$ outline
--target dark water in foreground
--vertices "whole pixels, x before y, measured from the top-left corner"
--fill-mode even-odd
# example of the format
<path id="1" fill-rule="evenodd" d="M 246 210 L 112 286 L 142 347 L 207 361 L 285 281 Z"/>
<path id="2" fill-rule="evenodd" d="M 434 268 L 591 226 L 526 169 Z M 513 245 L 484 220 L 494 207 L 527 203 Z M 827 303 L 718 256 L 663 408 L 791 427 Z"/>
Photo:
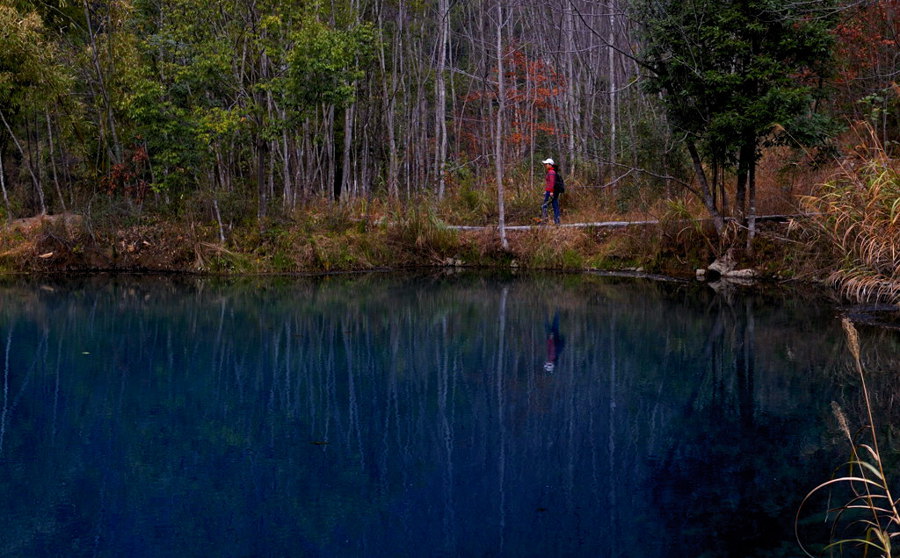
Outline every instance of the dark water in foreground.
<path id="1" fill-rule="evenodd" d="M 583 277 L 488 278 L 476 275 L 440 279 L 376 274 L 357 277 L 223 280 L 154 278 L 6 279 L 0 282 L 0 367 L 3 389 L 0 422 L 0 556 L 480 556 L 799 556 L 793 533 L 794 513 L 805 492 L 829 476 L 847 454 L 829 416 L 831 400 L 851 408 L 858 401 L 835 308 L 788 296 L 719 297 L 706 288 Z M 880 336 L 875 368 L 896 356 L 895 338 Z"/>

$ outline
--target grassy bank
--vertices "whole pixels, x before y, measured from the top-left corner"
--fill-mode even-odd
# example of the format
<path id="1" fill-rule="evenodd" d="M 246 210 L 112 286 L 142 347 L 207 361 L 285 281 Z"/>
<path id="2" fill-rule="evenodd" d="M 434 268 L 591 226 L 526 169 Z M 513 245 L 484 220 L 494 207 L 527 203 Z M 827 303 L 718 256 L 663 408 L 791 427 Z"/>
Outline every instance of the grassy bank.
<path id="1" fill-rule="evenodd" d="M 427 266 L 517 267 L 522 269 L 607 270 L 637 269 L 677 276 L 692 276 L 697 268 L 707 266 L 714 260 L 717 246 L 707 228 L 684 220 L 685 216 L 676 210 L 628 218 L 659 219 L 659 224 L 611 228 L 595 227 L 575 228 L 550 226 L 508 231 L 509 248 L 503 250 L 496 227 L 487 226 L 474 230 L 455 230 L 439 215 L 440 205 L 423 200 L 404 209 L 387 210 L 370 206 L 336 205 L 262 222 L 233 223 L 221 229 L 215 221 L 181 217 L 162 218 L 149 213 L 92 220 L 82 215 L 58 215 L 19 220 L 3 228 L 0 234 L 0 270 L 10 272 L 85 271 L 161 271 L 215 273 L 283 273 L 348 271 Z M 763 235 L 760 244 L 770 256 L 774 245 Z M 622 219 L 623 215 L 593 215 L 593 219 Z M 777 266 L 765 266 L 768 273 L 778 272 Z"/>
<path id="2" fill-rule="evenodd" d="M 101 198 L 92 211 L 15 220 L 0 228 L 0 272 L 140 271 L 208 273 L 312 273 L 434 266 L 460 266 L 571 270 L 635 270 L 689 278 L 727 251 L 741 268 L 752 268 L 763 278 L 829 283 L 850 299 L 895 302 L 900 296 L 898 221 L 900 217 L 900 183 L 896 162 L 879 151 L 868 151 L 838 161 L 829 173 L 817 177 L 817 186 L 800 190 L 802 205 L 771 196 L 760 212 L 811 213 L 811 217 L 779 223 L 761 223 L 751 251 L 745 250 L 745 231 L 733 223 L 725 235 L 717 237 L 696 200 L 639 189 L 612 191 L 589 188 L 576 182 L 563 197 L 563 222 L 656 221 L 653 225 L 578 228 L 545 226 L 507 232 L 509 247 L 503 250 L 496 226 L 498 215 L 496 191 L 460 186 L 442 200 L 424 197 L 400 204 L 374 198 L 339 203 L 316 200 L 294 212 L 260 219 L 246 203 L 214 213 L 208 199 L 186 200 L 176 208 L 148 199 L 139 205 L 117 198 Z M 508 225 L 534 225 L 539 212 L 540 196 L 534 187 L 507 190 L 506 215 Z M 780 193 L 774 174 L 767 192 Z M 460 231 L 451 225 L 473 225 L 481 228 Z"/>

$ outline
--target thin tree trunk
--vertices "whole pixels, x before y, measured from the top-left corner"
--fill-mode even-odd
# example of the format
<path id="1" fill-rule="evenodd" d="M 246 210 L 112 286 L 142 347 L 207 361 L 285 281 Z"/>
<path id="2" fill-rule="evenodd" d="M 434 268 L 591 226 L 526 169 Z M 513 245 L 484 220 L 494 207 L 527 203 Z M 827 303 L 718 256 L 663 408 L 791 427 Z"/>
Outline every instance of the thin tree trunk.
<path id="1" fill-rule="evenodd" d="M 113 145 L 110 151 L 114 163 L 121 163 L 122 155 L 122 150 L 119 142 L 111 103 L 105 81 L 104 75 L 100 63 L 96 41 L 96 37 L 93 27 L 89 5 L 87 0 L 83 0 L 84 13 L 88 32 L 88 37 L 90 42 L 91 60 L 96 73 L 101 96 L 104 102 L 105 115 L 113 141 Z"/>
<path id="2" fill-rule="evenodd" d="M 434 167 L 438 177 L 438 199 L 442 200 L 445 193 L 445 169 L 447 154 L 446 98 L 446 90 L 445 75 L 447 48 L 449 29 L 449 0 L 438 0 L 438 26 L 436 84 L 435 130 L 436 138 L 435 163 Z"/>
<path id="3" fill-rule="evenodd" d="M 578 107 L 579 101 L 575 91 L 577 80 L 576 81 L 574 62 L 576 49 L 575 42 L 575 28 L 574 21 L 575 15 L 572 10 L 566 10 L 564 17 L 564 31 L 566 50 L 564 54 L 567 84 L 565 89 L 566 107 L 566 113 L 565 118 L 567 130 L 566 147 L 566 158 L 567 170 L 570 174 L 576 171 L 577 158 L 575 151 L 575 140 L 578 135 L 577 124 L 581 112 Z"/>
<path id="4" fill-rule="evenodd" d="M 45 112 L 48 135 L 50 165 L 55 186 L 63 212 L 67 212 L 66 204 L 61 189 L 56 166 L 55 157 L 54 140 L 51 123 L 49 112 Z"/>
<path id="5" fill-rule="evenodd" d="M 39 198 L 41 214 L 46 214 L 46 208 L 44 198 L 44 193 L 41 185 L 33 169 L 30 158 L 23 149 L 18 139 L 11 128 L 2 111 L 0 111 L 0 119 L 13 141 L 23 159 Z"/>
<path id="6" fill-rule="evenodd" d="M 270 155 L 268 159 L 267 184 L 267 199 L 271 200 L 275 200 L 275 164 L 276 155 L 278 152 L 278 146 L 275 140 L 268 141 L 267 151 Z"/>
<path id="7" fill-rule="evenodd" d="M 332 198 L 335 202 L 340 201 L 342 193 L 344 171 L 343 166 L 344 160 L 342 155 L 343 151 L 343 136 L 345 135 L 346 127 L 345 119 L 347 110 L 343 108 L 339 109 L 333 106 L 331 108 L 331 125 L 329 129 L 331 137 L 329 155 L 332 171 Z M 340 123 L 340 129 L 338 129 L 338 123 Z M 337 136 L 339 132 L 341 137 Z"/>
<path id="8" fill-rule="evenodd" d="M 724 169 L 718 169 L 719 176 L 717 178 L 721 201 L 721 206 L 720 210 L 721 214 L 726 215 L 729 213 L 729 208 L 727 195 L 726 188 L 726 182 L 724 174 Z"/>
<path id="9" fill-rule="evenodd" d="M 387 180 L 388 194 L 391 199 L 399 199 L 399 189 L 398 176 L 400 165 L 397 149 L 397 143 L 395 127 L 395 121 L 396 111 L 393 91 L 392 91 L 387 102 L 385 121 L 388 137 L 388 173 Z M 392 71 L 391 81 L 395 81 L 396 77 Z"/>
<path id="10" fill-rule="evenodd" d="M 267 201 L 266 190 L 266 180 L 265 157 L 266 143 L 262 137 L 257 132 L 256 145 L 256 177 L 258 200 L 258 208 L 257 217 L 261 227 L 266 214 Z"/>
<path id="11" fill-rule="evenodd" d="M 341 178 L 342 188 L 342 197 L 345 199 L 356 195 L 356 183 L 352 167 L 352 160 L 351 155 L 355 129 L 354 124 L 357 105 L 353 104 L 345 109 L 344 122 L 344 133 L 342 151 L 342 174 Z"/>
<path id="12" fill-rule="evenodd" d="M 736 181 L 735 202 L 735 216 L 743 225 L 746 217 L 746 211 L 747 195 L 746 188 L 749 169 L 753 164 L 755 146 L 755 142 L 751 142 L 745 139 L 739 150 L 738 157 L 738 165 Z"/>
<path id="13" fill-rule="evenodd" d="M 0 189 L 2 192 L 6 209 L 7 222 L 12 222 L 12 215 L 11 208 L 6 187 L 5 176 L 5 169 L 4 169 L 2 148 L 0 148 Z"/>
<path id="14" fill-rule="evenodd" d="M 504 181 L 502 149 L 503 141 L 503 118 L 505 111 L 505 86 L 502 41 L 502 30 L 504 23 L 504 16 L 501 0 L 497 0 L 496 7 L 497 20 L 496 37 L 496 48 L 498 75 L 498 105 L 496 114 L 494 155 L 495 161 L 495 178 L 497 182 L 499 218 L 498 225 L 502 249 L 508 250 L 508 241 L 506 235 L 505 224 Z"/>
<path id="15" fill-rule="evenodd" d="M 220 242 L 224 247 L 225 241 L 224 229 L 218 204 L 218 200 L 215 196 L 213 199 L 213 205 L 218 225 Z"/>
<path id="16" fill-rule="evenodd" d="M 694 142 L 689 139 L 687 145 L 693 164 L 697 178 L 700 184 L 703 201 L 713 221 L 717 234 L 721 236 L 724 231 L 724 220 L 721 214 L 717 210 L 712 197 L 708 181 L 698 151 Z"/>
<path id="17" fill-rule="evenodd" d="M 711 171 L 712 177 L 711 190 L 712 202 L 717 208 L 718 206 L 719 169 L 719 166 L 717 162 L 713 162 Z"/>
<path id="18" fill-rule="evenodd" d="M 614 0 L 609 0 L 607 4 L 608 12 L 608 50 L 609 94 L 609 127 L 610 131 L 609 140 L 609 161 L 612 169 L 611 179 L 614 179 L 615 167 L 616 162 L 617 130 L 617 85 L 615 63 L 615 51 L 614 47 L 615 35 L 615 4 Z"/>
<path id="19" fill-rule="evenodd" d="M 287 130 L 285 126 L 282 131 L 282 147 L 283 167 L 282 171 L 283 191 L 283 207 L 288 210 L 293 208 L 293 187 L 291 179 L 291 161 Z M 286 111 L 282 108 L 281 117 L 282 121 L 287 122 Z"/>
<path id="20" fill-rule="evenodd" d="M 755 170 L 756 168 L 755 155 L 750 164 L 748 179 L 748 233 L 746 246 L 746 250 L 749 255 L 753 255 L 753 244 L 756 233 L 756 187 L 755 180 L 756 174 Z"/>

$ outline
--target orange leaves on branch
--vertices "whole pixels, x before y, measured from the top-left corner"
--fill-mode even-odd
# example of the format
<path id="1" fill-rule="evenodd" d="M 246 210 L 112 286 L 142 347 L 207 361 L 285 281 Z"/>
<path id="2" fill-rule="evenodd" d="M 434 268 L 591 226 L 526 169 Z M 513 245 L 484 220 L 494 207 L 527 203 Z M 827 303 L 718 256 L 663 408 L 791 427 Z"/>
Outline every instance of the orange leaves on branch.
<path id="1" fill-rule="evenodd" d="M 108 173 L 100 178 L 100 186 L 110 196 L 115 195 L 117 192 L 138 202 L 142 202 L 149 190 L 149 182 L 143 178 L 148 166 L 149 158 L 147 151 L 143 146 L 134 146 L 130 157 L 123 162 L 112 165 Z"/>
<path id="2" fill-rule="evenodd" d="M 836 40 L 835 51 L 839 66 L 838 74 L 835 80 L 839 86 L 848 86 L 858 79 L 867 77 L 874 73 L 884 72 L 885 68 L 895 63 L 896 49 L 896 40 L 900 31 L 900 0 L 877 0 L 863 4 L 852 12 L 850 16 L 836 26 L 834 31 Z"/>
<path id="3" fill-rule="evenodd" d="M 506 151 L 519 156 L 540 136 L 556 136 L 558 132 L 553 122 L 553 113 L 559 109 L 559 101 L 567 86 L 564 77 L 546 60 L 529 57 L 520 47 L 513 45 L 507 49 L 503 59 L 506 115 L 504 142 Z M 494 83 L 485 84 L 484 89 L 472 91 L 462 97 L 456 117 L 460 139 L 471 156 L 483 152 L 490 137 L 490 123 L 486 120 L 482 111 L 485 103 L 497 104 L 497 67 L 494 71 Z"/>

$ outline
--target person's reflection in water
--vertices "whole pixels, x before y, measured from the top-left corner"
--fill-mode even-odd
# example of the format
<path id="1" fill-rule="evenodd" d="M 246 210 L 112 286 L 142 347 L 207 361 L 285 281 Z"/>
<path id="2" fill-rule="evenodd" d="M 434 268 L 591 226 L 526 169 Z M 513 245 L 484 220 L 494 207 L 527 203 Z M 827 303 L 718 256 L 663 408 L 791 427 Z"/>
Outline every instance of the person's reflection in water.
<path id="1" fill-rule="evenodd" d="M 554 315 L 552 322 L 547 323 L 545 327 L 547 334 L 547 356 L 543 367 L 545 372 L 552 374 L 555 370 L 559 357 L 565 345 L 565 338 L 560 334 L 559 327 L 559 312 L 557 311 Z"/>

